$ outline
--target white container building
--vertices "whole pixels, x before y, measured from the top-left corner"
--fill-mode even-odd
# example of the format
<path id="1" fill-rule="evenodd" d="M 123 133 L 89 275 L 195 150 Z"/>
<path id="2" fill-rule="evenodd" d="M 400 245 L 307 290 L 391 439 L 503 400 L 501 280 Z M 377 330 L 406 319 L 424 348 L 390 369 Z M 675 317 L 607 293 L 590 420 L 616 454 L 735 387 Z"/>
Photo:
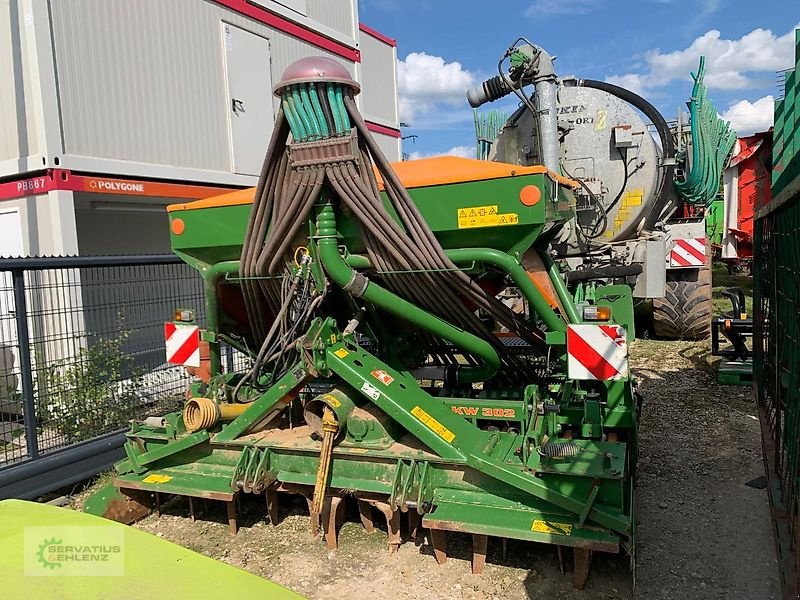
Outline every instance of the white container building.
<path id="1" fill-rule="evenodd" d="M 169 252 L 167 222 L 163 207 L 171 202 L 205 197 L 231 189 L 255 185 L 278 105 L 271 88 L 291 62 L 306 56 L 325 55 L 343 63 L 362 87 L 358 104 L 389 160 L 400 159 L 400 136 L 396 78 L 396 42 L 359 23 L 357 0 L 5 0 L 0 6 L 0 180 L 0 255 L 83 255 Z"/>

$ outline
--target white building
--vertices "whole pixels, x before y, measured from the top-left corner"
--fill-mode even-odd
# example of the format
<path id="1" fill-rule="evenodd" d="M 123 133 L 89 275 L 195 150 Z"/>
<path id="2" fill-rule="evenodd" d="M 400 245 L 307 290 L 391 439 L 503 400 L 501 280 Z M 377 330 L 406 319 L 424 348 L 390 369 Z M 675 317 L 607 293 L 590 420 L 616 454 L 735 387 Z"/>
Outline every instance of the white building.
<path id="1" fill-rule="evenodd" d="M 205 197 L 224 190 L 255 185 L 278 103 L 271 90 L 288 64 L 304 56 L 323 55 L 341 61 L 361 84 L 360 107 L 390 161 L 400 159 L 395 42 L 359 23 L 356 0 L 0 0 L 0 235 L 3 254 L 46 255 L 153 253 L 170 251 L 164 205 L 180 200 Z"/>

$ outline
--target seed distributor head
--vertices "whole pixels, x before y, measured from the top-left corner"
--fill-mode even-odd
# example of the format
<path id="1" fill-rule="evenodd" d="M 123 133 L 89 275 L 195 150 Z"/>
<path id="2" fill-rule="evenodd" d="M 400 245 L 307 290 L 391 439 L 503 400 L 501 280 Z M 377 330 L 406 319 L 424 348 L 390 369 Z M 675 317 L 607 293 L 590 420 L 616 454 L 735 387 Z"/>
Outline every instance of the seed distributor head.
<path id="1" fill-rule="evenodd" d="M 360 92 L 360 87 L 343 65 L 329 58 L 316 56 L 301 59 L 288 66 L 274 90 L 275 94 L 281 98 L 281 104 L 292 133 L 294 141 L 302 143 L 310 142 L 315 143 L 328 140 L 338 141 L 351 134 L 351 124 L 345 100 L 352 97 Z M 320 156 L 328 157 L 350 152 L 346 146 L 319 154 L 314 152 L 309 156 L 294 156 L 293 164 L 305 163 L 314 164 Z"/>
<path id="2" fill-rule="evenodd" d="M 320 56 L 313 56 L 300 59 L 290 64 L 284 71 L 279 82 L 274 86 L 273 91 L 277 96 L 281 97 L 286 89 L 295 85 L 311 83 L 338 83 L 350 88 L 354 96 L 360 92 L 360 86 L 352 77 L 345 67 L 335 60 Z"/>

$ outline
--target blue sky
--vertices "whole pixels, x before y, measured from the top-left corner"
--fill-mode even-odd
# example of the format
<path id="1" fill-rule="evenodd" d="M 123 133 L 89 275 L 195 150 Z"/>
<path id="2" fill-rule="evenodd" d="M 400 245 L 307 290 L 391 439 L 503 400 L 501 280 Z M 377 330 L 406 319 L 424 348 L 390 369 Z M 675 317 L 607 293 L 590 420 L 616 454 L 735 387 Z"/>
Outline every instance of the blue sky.
<path id="1" fill-rule="evenodd" d="M 696 68 L 699 54 L 707 55 L 707 84 L 718 111 L 730 119 L 741 135 L 770 127 L 773 97 L 778 95 L 776 71 L 793 65 L 794 30 L 800 23 L 800 0 L 538 0 L 495 2 L 472 0 L 359 0 L 360 21 L 398 40 L 401 119 L 409 124 L 403 135 L 416 134 L 416 143 L 404 142 L 404 151 L 419 157 L 441 153 L 470 154 L 475 148 L 472 114 L 464 98 L 465 88 L 495 74 L 499 57 L 515 38 L 522 35 L 559 57 L 556 63 L 558 74 L 611 81 L 642 94 L 672 120 L 691 93 L 690 71 Z M 509 98 L 496 108 L 513 109 L 516 104 Z"/>

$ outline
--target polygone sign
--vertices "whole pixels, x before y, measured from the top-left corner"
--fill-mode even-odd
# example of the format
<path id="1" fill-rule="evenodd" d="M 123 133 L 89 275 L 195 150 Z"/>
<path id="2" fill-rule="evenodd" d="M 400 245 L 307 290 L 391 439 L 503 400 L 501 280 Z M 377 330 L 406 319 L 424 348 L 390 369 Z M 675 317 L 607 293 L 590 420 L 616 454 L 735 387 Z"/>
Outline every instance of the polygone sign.
<path id="1" fill-rule="evenodd" d="M 67 170 L 59 169 L 48 170 L 46 174 L 4 183 L 0 183 L 0 201 L 41 194 L 57 190 L 116 195 L 127 195 L 184 199 L 202 199 L 232 191 L 234 189 L 178 183 L 131 180 L 103 177 L 76 175 Z"/>

